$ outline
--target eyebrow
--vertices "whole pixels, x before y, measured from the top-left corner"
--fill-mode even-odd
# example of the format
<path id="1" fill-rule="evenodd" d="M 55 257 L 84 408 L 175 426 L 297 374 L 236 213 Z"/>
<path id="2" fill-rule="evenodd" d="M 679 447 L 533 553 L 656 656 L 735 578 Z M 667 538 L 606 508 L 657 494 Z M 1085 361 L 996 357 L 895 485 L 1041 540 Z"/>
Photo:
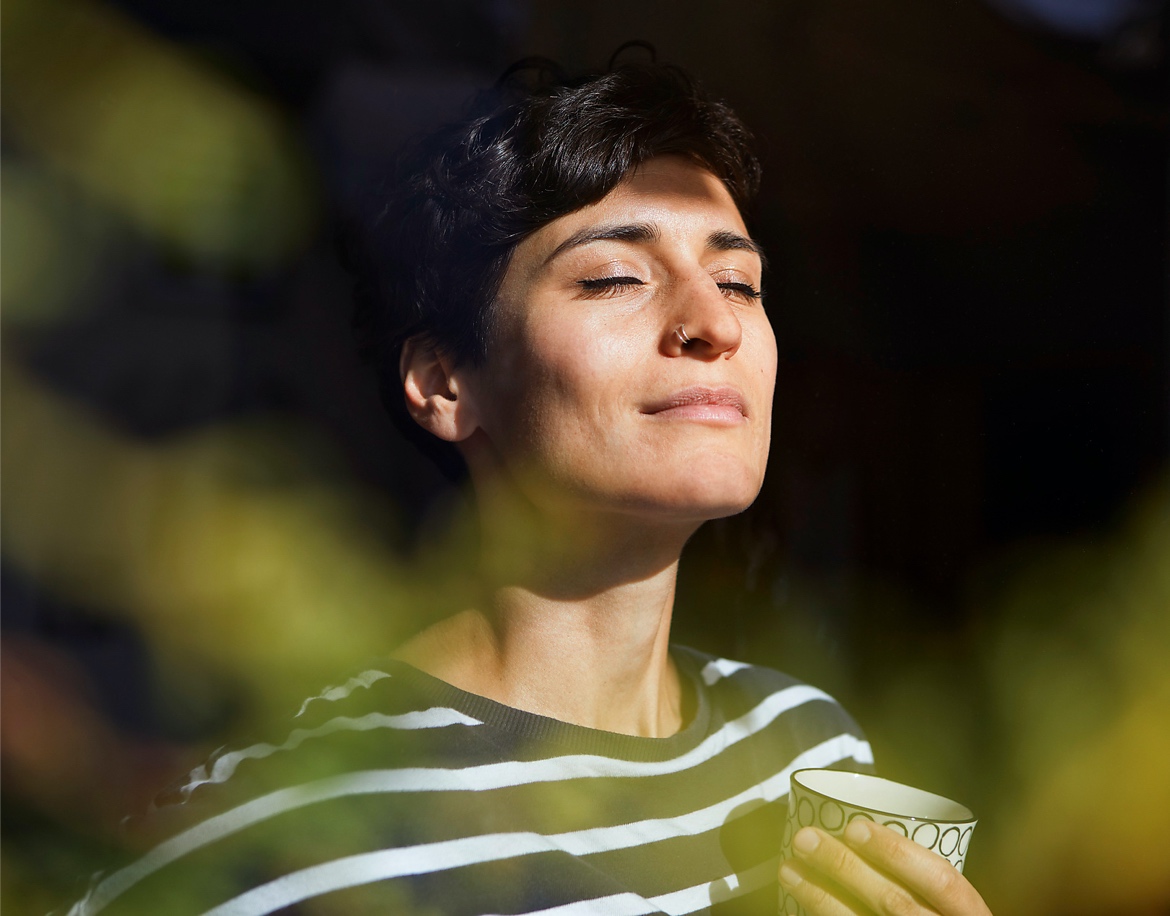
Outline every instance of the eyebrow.
<path id="1" fill-rule="evenodd" d="M 558 245 L 545 261 L 546 265 L 568 250 L 597 241 L 610 240 L 632 242 L 652 242 L 660 240 L 660 232 L 657 227 L 650 224 L 636 223 L 586 227 L 574 233 Z"/>
<path id="2" fill-rule="evenodd" d="M 738 233 L 728 230 L 718 230 L 709 235 L 707 241 L 707 248 L 719 251 L 746 250 L 756 254 L 759 258 L 763 267 L 767 266 L 766 258 L 762 249 L 758 243 L 751 239 Z"/>
<path id="3" fill-rule="evenodd" d="M 546 265 L 568 250 L 597 241 L 656 242 L 661 238 L 661 233 L 656 225 L 644 223 L 632 223 L 585 227 L 562 241 L 546 259 Z M 730 230 L 717 230 L 708 236 L 705 244 L 708 249 L 719 251 L 745 250 L 754 253 L 760 258 L 762 266 L 766 266 L 766 258 L 760 246 L 754 240 Z"/>

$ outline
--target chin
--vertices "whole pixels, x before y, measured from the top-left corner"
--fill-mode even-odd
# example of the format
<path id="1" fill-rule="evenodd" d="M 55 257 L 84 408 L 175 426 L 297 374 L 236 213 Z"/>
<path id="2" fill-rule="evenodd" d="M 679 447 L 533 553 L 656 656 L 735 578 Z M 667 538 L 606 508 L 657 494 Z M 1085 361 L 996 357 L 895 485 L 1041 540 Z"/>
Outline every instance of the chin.
<path id="1" fill-rule="evenodd" d="M 747 509 L 757 498 L 763 484 L 763 469 L 740 462 L 723 463 L 690 469 L 682 488 L 690 494 L 691 501 L 698 507 L 705 507 L 709 518 L 721 518 L 740 513 Z"/>
<path id="2" fill-rule="evenodd" d="M 660 462 L 649 475 L 645 469 L 654 462 L 638 462 L 636 467 L 608 465 L 602 473 L 579 476 L 568 485 L 560 483 L 569 496 L 568 504 L 577 510 L 615 512 L 632 520 L 640 518 L 646 521 L 701 523 L 705 521 L 732 516 L 743 512 L 756 500 L 763 482 L 763 463 L 719 455 L 716 461 L 708 454 L 702 461 L 696 459 Z"/>
<path id="3" fill-rule="evenodd" d="M 693 477 L 678 483 L 664 491 L 660 490 L 645 500 L 643 504 L 649 512 L 666 518 L 701 522 L 738 515 L 752 505 L 760 491 L 762 479 L 754 474 L 738 481 L 730 475 L 720 478 L 704 480 L 700 477 Z"/>
<path id="4" fill-rule="evenodd" d="M 697 505 L 692 508 L 693 516 L 704 521 L 726 518 L 740 514 L 749 508 L 755 500 L 758 491 L 749 498 Z"/>

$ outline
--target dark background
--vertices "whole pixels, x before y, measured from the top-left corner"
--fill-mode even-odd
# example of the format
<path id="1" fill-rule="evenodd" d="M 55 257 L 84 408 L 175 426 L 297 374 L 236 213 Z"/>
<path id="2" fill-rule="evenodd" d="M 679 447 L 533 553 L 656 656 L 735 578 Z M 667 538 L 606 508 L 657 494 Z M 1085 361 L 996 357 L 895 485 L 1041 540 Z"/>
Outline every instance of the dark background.
<path id="1" fill-rule="evenodd" d="M 704 3 L 334 3 L 291 8 L 277 3 L 140 2 L 120 5 L 140 22 L 205 56 L 291 111 L 316 154 L 326 202 L 344 206 L 400 138 L 458 111 L 459 99 L 522 54 L 545 53 L 573 68 L 602 65 L 619 42 L 643 36 L 730 101 L 759 135 L 767 183 L 752 227 L 771 255 L 768 300 L 781 349 L 774 470 L 762 503 L 790 563 L 809 569 L 865 568 L 903 580 L 944 618 L 972 561 L 1013 540 L 1102 526 L 1162 468 L 1167 454 L 1166 177 L 1165 57 L 1159 18 L 1112 44 L 1025 29 L 975 0 L 742 4 L 733 11 Z M 316 249 L 301 264 L 219 294 L 234 299 L 233 330 L 243 337 L 279 334 L 337 351 L 304 358 L 335 370 L 309 374 L 297 359 L 274 365 L 245 345 L 219 361 L 189 352 L 194 341 L 140 337 L 139 372 L 156 362 L 207 360 L 201 391 L 161 389 L 149 405 L 128 403 L 79 366 L 67 331 L 42 347 L 37 367 L 81 397 L 91 398 L 139 435 L 160 435 L 234 411 L 293 410 L 327 426 L 346 448 L 356 472 L 408 499 L 425 498 L 385 455 L 401 448 L 376 411 L 345 416 L 334 406 L 357 399 L 345 332 L 317 337 L 319 327 L 346 324 L 346 281 Z M 111 328 L 85 328 L 85 361 L 111 360 L 94 335 L 125 340 Z M 179 288 L 197 279 L 165 270 L 160 283 Z"/>
<path id="2" fill-rule="evenodd" d="M 278 271 L 209 286 L 203 274 L 150 254 L 101 311 L 35 342 L 32 361 L 40 375 L 140 437 L 159 437 L 242 413 L 288 412 L 328 431 L 357 476 L 395 495 L 409 530 L 422 518 L 442 482 L 404 448 L 383 418 L 348 338 L 348 280 L 332 262 L 329 215 L 348 210 L 403 138 L 457 113 L 464 97 L 521 55 L 545 53 L 572 69 L 602 66 L 622 40 L 645 38 L 729 100 L 758 134 L 767 178 L 752 228 L 771 256 L 766 298 L 781 349 L 772 470 L 747 532 L 705 531 L 691 551 L 750 551 L 765 577 L 805 576 L 841 592 L 839 614 L 857 613 L 848 589 L 859 578 L 891 582 L 912 606 L 915 626 L 960 628 L 973 611 L 960 600 L 973 568 L 1008 544 L 1106 527 L 1164 468 L 1170 431 L 1166 266 L 1165 11 L 1105 3 L 1097 36 L 1009 16 L 976 0 L 746 3 L 731 10 L 709 3 L 348 2 L 306 5 L 139 1 L 120 4 L 126 13 L 284 107 L 302 132 L 318 173 L 326 215 L 312 249 Z M 685 616 L 679 627 L 694 641 L 721 648 L 727 633 Z M 184 332 L 165 319 L 180 310 Z"/>
<path id="3" fill-rule="evenodd" d="M 137 21 L 186 47 L 289 111 L 312 149 L 328 211 L 343 210 L 402 138 L 458 112 L 460 100 L 524 53 L 547 54 L 573 68 L 602 65 L 622 40 L 643 37 L 729 100 L 758 134 L 767 177 L 752 229 L 769 251 L 768 303 L 781 348 L 773 471 L 760 508 L 789 564 L 826 573 L 859 568 L 899 579 L 944 619 L 960 614 L 953 602 L 973 561 L 1014 540 L 1100 527 L 1160 472 L 1167 454 L 1166 163 L 1164 16 L 1157 11 L 1102 41 L 1022 26 L 976 0 L 746 3 L 729 10 L 705 3 L 348 2 L 308 5 L 137 0 L 119 5 Z M 104 313 L 37 343 L 33 364 L 56 386 L 95 405 L 132 433 L 149 438 L 244 411 L 290 410 L 326 427 L 345 449 L 355 471 L 414 507 L 431 497 L 402 467 L 399 445 L 349 364 L 347 280 L 330 262 L 328 219 L 313 249 L 281 271 L 210 288 L 200 273 L 162 262 L 139 269 Z M 158 299 L 216 300 L 216 333 L 167 334 Z M 203 378 L 166 379 L 176 360 Z M 271 338 L 307 352 L 277 353 Z"/>

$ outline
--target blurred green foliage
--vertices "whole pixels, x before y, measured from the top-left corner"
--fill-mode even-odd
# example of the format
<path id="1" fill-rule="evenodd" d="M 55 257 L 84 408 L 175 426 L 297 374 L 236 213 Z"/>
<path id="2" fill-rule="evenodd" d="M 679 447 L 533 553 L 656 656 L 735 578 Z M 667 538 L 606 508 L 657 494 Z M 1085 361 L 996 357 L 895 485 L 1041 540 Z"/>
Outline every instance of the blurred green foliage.
<path id="1" fill-rule="evenodd" d="M 2 9 L 3 53 L 0 78 L 6 127 L 18 147 L 40 158 L 61 180 L 73 184 L 195 264 L 207 267 L 256 269 L 271 266 L 303 246 L 315 225 L 312 177 L 292 128 L 272 103 L 233 84 L 192 56 L 159 40 L 108 7 L 85 0 L 11 0 Z M 7 237 L 35 236 L 47 217 L 28 206 L 27 195 L 4 232 Z"/>

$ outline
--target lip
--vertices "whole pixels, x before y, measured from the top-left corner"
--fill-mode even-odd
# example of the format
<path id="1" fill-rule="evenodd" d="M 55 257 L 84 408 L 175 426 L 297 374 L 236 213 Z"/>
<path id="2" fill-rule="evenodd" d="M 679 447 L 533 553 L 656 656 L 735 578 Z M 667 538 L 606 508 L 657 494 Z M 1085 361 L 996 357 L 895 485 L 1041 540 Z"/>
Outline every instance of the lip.
<path id="1" fill-rule="evenodd" d="M 726 424 L 743 422 L 748 416 L 744 397 L 739 390 L 731 387 L 710 388 L 701 386 L 693 386 L 675 392 L 663 399 L 652 403 L 642 409 L 644 414 L 664 419 L 686 420 Z"/>

